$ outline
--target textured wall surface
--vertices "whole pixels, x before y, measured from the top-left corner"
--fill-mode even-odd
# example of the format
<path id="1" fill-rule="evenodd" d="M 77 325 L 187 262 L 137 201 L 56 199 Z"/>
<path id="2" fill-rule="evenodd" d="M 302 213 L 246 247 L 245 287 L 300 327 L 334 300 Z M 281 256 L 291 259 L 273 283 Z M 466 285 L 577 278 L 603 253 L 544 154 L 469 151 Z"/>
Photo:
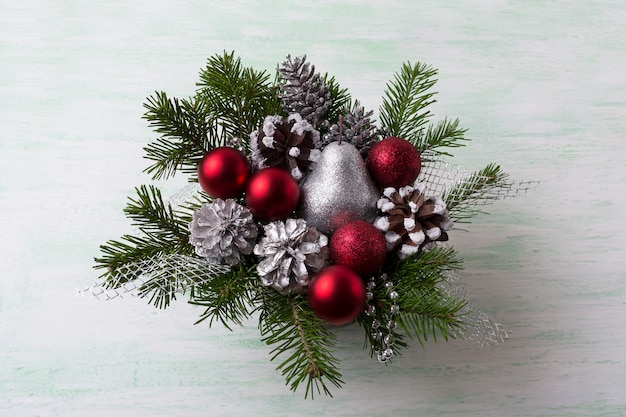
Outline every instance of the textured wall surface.
<path id="1" fill-rule="evenodd" d="M 360 1 L 118 1 L 1 1 L 0 28 L 0 416 L 8 416 L 417 416 L 626 416 L 626 285 L 624 205 L 626 201 L 626 4 L 622 0 L 568 1 L 525 0 L 456 2 L 428 0 Z M 246 64 L 271 70 L 287 54 L 307 54 L 321 72 L 330 72 L 369 108 L 377 108 L 385 84 L 405 60 L 424 61 L 440 69 L 435 117 L 459 117 L 474 142 L 456 153 L 455 162 L 474 170 L 496 160 L 517 179 L 543 181 L 532 194 L 496 204 L 469 227 L 469 233 L 454 233 L 453 242 L 465 260 L 464 277 L 474 304 L 511 329 L 509 341 L 487 350 L 463 341 L 417 345 L 390 366 L 382 367 L 361 350 L 362 334 L 350 328 L 342 331 L 338 353 L 346 385 L 334 397 L 309 401 L 287 390 L 252 322 L 232 332 L 220 327 L 193 326 L 200 311 L 181 300 L 163 313 L 134 298 L 104 302 L 74 295 L 98 276 L 90 267 L 101 243 L 131 230 L 121 211 L 134 186 L 148 182 L 142 148 L 154 135 L 141 118 L 145 97 L 158 89 L 183 98 L 193 93 L 197 76 L 207 57 L 223 50 L 236 50 Z M 162 185 L 166 194 L 175 192 L 183 183 L 175 179 Z"/>

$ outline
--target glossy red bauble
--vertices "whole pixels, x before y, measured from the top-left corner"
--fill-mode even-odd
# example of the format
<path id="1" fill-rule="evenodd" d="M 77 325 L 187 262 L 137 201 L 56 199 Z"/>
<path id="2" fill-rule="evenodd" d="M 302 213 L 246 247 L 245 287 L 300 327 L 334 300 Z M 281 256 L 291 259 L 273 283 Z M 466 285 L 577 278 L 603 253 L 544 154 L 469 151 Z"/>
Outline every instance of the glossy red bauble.
<path id="1" fill-rule="evenodd" d="M 329 323 L 335 325 L 343 325 L 352 322 L 360 313 L 364 309 L 366 298 L 366 292 L 364 283 L 361 277 L 351 269 L 341 265 L 332 265 L 322 269 L 310 282 L 308 292 L 308 298 L 309 304 L 313 312 L 319 317 Z"/>
<path id="2" fill-rule="evenodd" d="M 351 222 L 340 227 L 335 231 L 330 240 L 329 247 L 330 258 L 332 263 L 346 266 L 352 269 L 358 273 L 364 278 L 368 278 L 380 270 L 385 260 L 387 251 L 386 241 L 380 230 L 370 223 L 361 220 Z"/>
<path id="3" fill-rule="evenodd" d="M 201 187 L 205 191 L 212 197 L 226 199 L 240 196 L 243 192 L 247 181 L 251 173 L 251 166 L 244 154 L 233 148 L 227 147 L 219 147 L 208 152 L 202 159 L 198 167 L 198 179 Z"/>
<path id="4" fill-rule="evenodd" d="M 294 210 L 298 203 L 300 195 L 300 190 L 297 181 L 292 177 L 290 173 L 278 168 L 267 168 L 258 171 L 251 176 L 246 187 L 246 192 L 245 199 L 248 207 L 255 216 L 263 220 L 273 221 L 287 218 Z"/>
<path id="5" fill-rule="evenodd" d="M 418 176 L 421 169 L 421 159 L 420 154 L 413 144 L 404 139 L 396 137 L 388 137 L 379 142 L 374 145 L 368 154 L 366 165 L 371 176 L 377 185 L 381 187 L 391 187 L 398 188 L 408 185 L 412 185 Z"/>

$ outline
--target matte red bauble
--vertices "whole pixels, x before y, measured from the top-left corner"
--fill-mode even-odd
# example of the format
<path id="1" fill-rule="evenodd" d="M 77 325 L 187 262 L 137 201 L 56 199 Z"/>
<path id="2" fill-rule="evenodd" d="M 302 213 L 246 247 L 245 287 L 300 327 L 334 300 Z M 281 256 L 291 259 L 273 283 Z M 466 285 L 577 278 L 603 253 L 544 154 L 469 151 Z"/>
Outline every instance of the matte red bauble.
<path id="1" fill-rule="evenodd" d="M 208 152 L 202 159 L 198 167 L 198 180 L 203 190 L 213 197 L 222 199 L 238 197 L 243 193 L 247 181 L 251 173 L 251 166 L 244 154 L 233 148 L 227 147 L 219 147 Z"/>
<path id="2" fill-rule="evenodd" d="M 258 171 L 251 176 L 247 184 L 245 199 L 249 209 L 255 216 L 263 220 L 273 221 L 287 218 L 295 209 L 298 203 L 300 195 L 300 190 L 297 182 L 290 173 L 278 168 L 267 168 Z"/>
<path id="3" fill-rule="evenodd" d="M 352 322 L 360 313 L 364 309 L 366 297 L 366 293 L 365 286 L 361 277 L 356 273 L 347 267 L 340 265 L 333 265 L 324 268 L 314 277 L 309 285 L 308 294 L 308 298 L 309 304 L 313 312 L 319 317 L 329 323 L 335 325 L 343 325 Z"/>
<path id="4" fill-rule="evenodd" d="M 380 270 L 385 260 L 387 250 L 386 241 L 380 230 L 370 223 L 363 221 L 354 221 L 338 228 L 332 236 L 329 245 L 330 258 L 332 263 L 343 265 L 352 269 L 358 273 L 364 278 L 368 278 Z"/>
<path id="5" fill-rule="evenodd" d="M 401 138 L 395 137 L 388 137 L 377 143 L 373 146 L 368 155 L 366 165 L 370 174 L 377 185 L 381 187 L 390 187 L 398 188 L 408 185 L 412 185 L 417 178 L 421 169 L 421 161 L 420 154 L 413 144 Z"/>

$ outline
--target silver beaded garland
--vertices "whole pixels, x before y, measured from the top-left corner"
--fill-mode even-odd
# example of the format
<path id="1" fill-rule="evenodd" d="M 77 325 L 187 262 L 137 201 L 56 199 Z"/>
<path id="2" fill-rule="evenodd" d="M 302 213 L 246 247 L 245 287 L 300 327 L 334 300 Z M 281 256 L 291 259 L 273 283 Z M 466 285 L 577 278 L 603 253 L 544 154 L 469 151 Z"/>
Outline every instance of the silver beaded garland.
<path id="1" fill-rule="evenodd" d="M 388 298 L 392 303 L 389 310 L 390 316 L 384 328 L 376 317 L 376 310 L 375 306 L 369 303 L 374 299 L 374 289 L 376 286 L 376 279 L 372 276 L 369 280 L 366 286 L 366 304 L 365 311 L 366 315 L 372 318 L 370 336 L 373 341 L 373 348 L 377 358 L 381 363 L 385 363 L 394 356 L 393 345 L 394 342 L 393 331 L 396 327 L 396 317 L 400 314 L 400 309 L 397 303 L 399 295 L 393 288 L 393 282 L 387 280 L 387 274 L 382 274 L 380 278 L 384 287 L 388 290 Z"/>

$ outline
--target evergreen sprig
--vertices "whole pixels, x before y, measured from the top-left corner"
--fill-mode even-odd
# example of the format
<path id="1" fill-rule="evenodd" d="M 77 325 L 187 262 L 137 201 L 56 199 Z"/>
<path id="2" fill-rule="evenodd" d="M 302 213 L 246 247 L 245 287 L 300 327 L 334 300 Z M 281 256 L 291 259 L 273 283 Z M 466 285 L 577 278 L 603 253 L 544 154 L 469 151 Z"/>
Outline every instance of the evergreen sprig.
<path id="1" fill-rule="evenodd" d="M 228 273 L 219 275 L 213 279 L 196 287 L 189 303 L 207 308 L 197 321 L 196 325 L 208 319 L 210 327 L 214 321 L 220 321 L 227 329 L 232 330 L 231 325 L 235 324 L 241 326 L 244 320 L 249 318 L 252 312 L 259 283 L 254 266 L 238 266 L 231 269 Z"/>
<path id="2" fill-rule="evenodd" d="M 201 70 L 198 94 L 200 98 L 206 102 L 215 115 L 223 135 L 233 140 L 237 145 L 248 147 L 248 135 L 260 126 L 267 115 L 282 114 L 277 87 L 270 80 L 270 75 L 265 71 L 257 71 L 250 67 L 243 67 L 240 58 L 234 56 L 234 52 L 229 53 L 225 52 L 209 58 L 206 67 Z"/>
<path id="3" fill-rule="evenodd" d="M 264 342 L 274 348 L 270 351 L 272 361 L 281 357 L 281 362 L 278 366 L 291 390 L 295 391 L 301 384 L 305 384 L 305 398 L 310 395 L 313 399 L 316 392 L 332 396 L 328 384 L 340 387 L 343 383 L 338 367 L 339 362 L 331 352 L 336 343 L 335 335 L 327 328 L 326 324 L 313 313 L 309 307 L 306 297 L 299 295 L 285 296 L 268 287 L 264 287 L 262 295 L 259 323 L 259 328 Z"/>
<path id="4" fill-rule="evenodd" d="M 422 343 L 430 337 L 436 340 L 438 334 L 446 340 L 463 324 L 456 315 L 467 303 L 463 300 L 454 298 L 445 293 L 438 284 L 446 280 L 446 274 L 461 269 L 463 265 L 452 247 L 436 247 L 428 251 L 423 251 L 402 261 L 392 261 L 393 265 L 389 265 L 389 277 L 394 283 L 394 287 L 400 296 L 398 302 L 400 313 L 398 323 L 408 336 L 415 339 Z"/>
<path id="5" fill-rule="evenodd" d="M 491 163 L 486 166 L 482 169 L 474 172 L 470 175 L 445 192 L 442 197 L 445 202 L 450 215 L 452 219 L 459 223 L 468 222 L 470 218 L 482 212 L 477 207 L 483 205 L 490 204 L 507 196 L 512 187 L 512 184 L 509 179 L 509 174 L 503 171 L 499 165 Z"/>
<path id="6" fill-rule="evenodd" d="M 436 101 L 432 98 L 436 93 L 431 90 L 436 82 L 435 78 L 437 70 L 428 65 L 421 63 L 412 64 L 407 62 L 402 65 L 400 72 L 395 74 L 393 80 L 388 83 L 379 111 L 382 128 L 386 135 L 400 137 L 416 144 L 419 140 L 423 127 L 427 122 L 432 113 L 426 108 Z"/>
<path id="7" fill-rule="evenodd" d="M 133 225 L 137 226 L 141 235 L 137 236 L 126 234 L 119 240 L 110 240 L 99 248 L 104 255 L 95 259 L 95 268 L 107 270 L 101 275 L 110 286 L 119 286 L 130 280 L 137 279 L 142 273 L 141 269 L 132 266 L 157 255 L 178 254 L 189 255 L 193 253 L 193 247 L 189 243 L 189 234 L 186 223 L 178 218 L 170 206 L 164 203 L 160 192 L 157 187 L 144 185 L 136 189 L 137 198 L 130 198 L 124 213 L 133 221 Z M 118 273 L 118 269 L 123 269 L 123 274 Z"/>
<path id="8" fill-rule="evenodd" d="M 419 135 L 417 139 L 414 143 L 417 148 L 422 154 L 422 159 L 440 156 L 453 156 L 451 153 L 440 148 L 456 148 L 465 146 L 465 142 L 470 140 L 464 137 L 468 129 L 459 127 L 459 118 L 453 119 L 444 118 L 444 119 L 435 124 L 429 124 L 427 130 L 423 135 Z"/>
<path id="9" fill-rule="evenodd" d="M 169 98 L 165 92 L 157 92 L 148 98 L 144 106 L 147 110 L 143 117 L 156 132 L 161 135 L 158 139 L 145 147 L 145 158 L 154 162 L 144 170 L 155 179 L 166 179 L 174 175 L 178 169 L 186 173 L 195 173 L 197 169 L 197 164 L 205 153 L 209 150 L 225 143 L 225 138 L 218 134 L 216 115 L 206 102 L 197 97 L 186 99 Z"/>

